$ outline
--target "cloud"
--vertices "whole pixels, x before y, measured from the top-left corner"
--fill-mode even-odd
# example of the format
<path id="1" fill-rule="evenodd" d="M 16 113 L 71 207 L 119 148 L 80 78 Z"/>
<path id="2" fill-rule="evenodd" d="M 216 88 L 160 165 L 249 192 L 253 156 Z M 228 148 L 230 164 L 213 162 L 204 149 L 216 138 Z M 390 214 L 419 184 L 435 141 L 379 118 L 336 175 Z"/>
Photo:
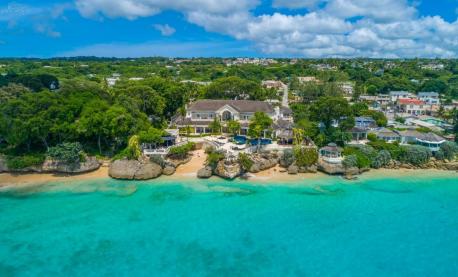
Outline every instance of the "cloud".
<path id="1" fill-rule="evenodd" d="M 7 21 L 7 29 L 24 28 L 32 28 L 35 32 L 43 34 L 50 37 L 57 38 L 61 36 L 60 32 L 54 30 L 52 21 L 58 19 L 65 19 L 64 15 L 65 11 L 74 8 L 73 4 L 67 3 L 58 4 L 46 6 L 34 6 L 12 2 L 0 8 L 0 21 Z"/>
<path id="2" fill-rule="evenodd" d="M 4 6 L 0 7 L 0 21 L 15 21 L 21 18 L 23 18 L 29 16 L 36 15 L 44 11 L 40 8 L 34 7 L 27 5 L 12 2 Z"/>
<path id="3" fill-rule="evenodd" d="M 250 9 L 257 6 L 260 3 L 256 0 L 227 0 L 223 1 L 219 0 L 76 0 L 76 6 L 82 15 L 88 17 L 94 17 L 101 14 L 110 17 L 125 17 L 129 19 L 135 19 L 139 17 L 143 17 L 152 16 L 157 14 L 164 10 L 175 10 L 185 13 L 197 11 L 214 14 L 226 14 L 237 11 Z"/>
<path id="4" fill-rule="evenodd" d="M 169 36 L 173 35 L 176 31 L 176 29 L 167 24 L 161 25 L 163 24 L 156 24 L 152 26 L 162 34 L 162 36 Z"/>
<path id="5" fill-rule="evenodd" d="M 295 14 L 283 14 L 278 11 L 268 14 L 256 14 L 252 11 L 259 5 L 261 1 L 243 0 L 85 0 L 76 0 L 76 6 L 82 15 L 88 17 L 106 16 L 111 17 L 122 17 L 133 20 L 139 17 L 153 16 L 166 10 L 172 10 L 182 13 L 188 22 L 202 27 L 207 31 L 227 35 L 239 40 L 251 42 L 259 51 L 272 56 L 337 57 L 454 57 L 458 57 L 458 21 L 449 22 L 438 16 L 420 16 L 412 0 L 274 0 L 271 5 L 275 8 L 298 9 Z M 300 11 L 304 7 L 307 11 Z"/>
<path id="6" fill-rule="evenodd" d="M 61 37 L 61 33 L 54 30 L 53 30 L 52 26 L 45 24 L 41 23 L 35 25 L 35 30 L 39 33 L 45 34 L 45 35 L 53 38 L 57 38 Z"/>
<path id="7" fill-rule="evenodd" d="M 273 3 L 273 7 L 278 8 L 300 9 L 302 8 L 313 9 L 317 8 L 320 4 L 327 2 L 328 1 L 320 0 L 274 0 Z"/>

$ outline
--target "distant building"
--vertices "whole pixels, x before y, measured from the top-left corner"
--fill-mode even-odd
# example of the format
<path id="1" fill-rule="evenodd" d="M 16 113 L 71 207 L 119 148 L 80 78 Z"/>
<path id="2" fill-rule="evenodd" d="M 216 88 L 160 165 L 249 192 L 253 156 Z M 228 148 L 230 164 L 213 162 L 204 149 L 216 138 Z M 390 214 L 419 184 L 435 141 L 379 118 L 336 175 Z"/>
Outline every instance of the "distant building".
<path id="1" fill-rule="evenodd" d="M 397 102 L 397 111 L 403 113 L 405 113 L 411 115 L 425 115 L 427 112 L 429 107 L 424 101 L 416 99 L 399 99 Z"/>
<path id="2" fill-rule="evenodd" d="M 440 70 L 444 70 L 445 67 L 444 64 L 430 63 L 431 64 L 422 65 L 421 68 L 427 70 L 433 70 L 435 71 Z"/>
<path id="3" fill-rule="evenodd" d="M 440 105 L 440 100 L 439 93 L 435 92 L 419 92 L 418 95 L 417 94 L 419 100 L 421 100 L 430 105 Z"/>
<path id="4" fill-rule="evenodd" d="M 369 129 L 377 127 L 376 121 L 373 118 L 369 117 L 356 117 L 355 120 L 355 127 L 361 128 L 365 128 Z"/>
<path id="5" fill-rule="evenodd" d="M 416 96 L 412 93 L 405 91 L 392 91 L 389 93 L 391 102 L 395 103 L 396 102 L 400 99 L 416 98 L 414 97 Z"/>
<path id="6" fill-rule="evenodd" d="M 284 90 L 288 86 L 281 81 L 271 80 L 265 80 L 267 81 L 262 81 L 262 86 L 268 89 Z"/>
<path id="7" fill-rule="evenodd" d="M 138 77 L 133 77 L 128 79 L 130 80 L 128 81 L 139 81 L 144 80 L 144 78 Z"/>
<path id="8" fill-rule="evenodd" d="M 378 139 L 383 140 L 386 142 L 390 143 L 398 141 L 398 143 L 401 139 L 401 136 L 397 133 L 389 129 L 385 128 L 381 128 L 373 132 L 377 137 Z"/>
<path id="9" fill-rule="evenodd" d="M 320 81 L 320 80 L 313 76 L 306 76 L 302 77 L 297 77 L 299 82 L 302 84 L 307 83 L 311 83 L 311 82 L 315 83 L 319 83 Z"/>
<path id="10" fill-rule="evenodd" d="M 440 150 L 441 145 L 445 142 L 446 142 L 446 139 L 440 136 L 433 133 L 424 133 L 413 130 L 408 130 L 406 131 L 399 131 L 398 133 L 401 137 L 401 143 L 406 144 L 414 143 L 427 147 L 432 151 L 435 152 Z"/>
<path id="11" fill-rule="evenodd" d="M 337 82 L 337 86 L 346 94 L 348 95 L 352 95 L 354 92 L 354 83 L 350 82 Z"/>
<path id="12" fill-rule="evenodd" d="M 112 87 L 116 85 L 117 81 L 121 80 L 120 79 L 119 77 L 108 77 L 110 78 L 106 78 L 107 85 L 110 87 Z"/>

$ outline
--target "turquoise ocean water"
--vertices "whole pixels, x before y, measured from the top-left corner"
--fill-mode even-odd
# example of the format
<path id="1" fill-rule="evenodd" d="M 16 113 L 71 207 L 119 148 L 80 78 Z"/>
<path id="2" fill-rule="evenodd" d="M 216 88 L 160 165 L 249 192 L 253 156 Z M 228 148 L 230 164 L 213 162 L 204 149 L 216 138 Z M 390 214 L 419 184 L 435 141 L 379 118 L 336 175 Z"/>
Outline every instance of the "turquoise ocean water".
<path id="1" fill-rule="evenodd" d="M 291 183 L 262 184 L 243 181 L 199 180 L 136 182 L 125 182 L 106 179 L 65 184 L 54 183 L 26 189 L 0 191 L 0 276 L 428 276 L 458 276 L 458 175 L 449 174 L 431 177 L 367 178 L 354 182 L 348 182 L 336 177 L 328 177 Z"/>

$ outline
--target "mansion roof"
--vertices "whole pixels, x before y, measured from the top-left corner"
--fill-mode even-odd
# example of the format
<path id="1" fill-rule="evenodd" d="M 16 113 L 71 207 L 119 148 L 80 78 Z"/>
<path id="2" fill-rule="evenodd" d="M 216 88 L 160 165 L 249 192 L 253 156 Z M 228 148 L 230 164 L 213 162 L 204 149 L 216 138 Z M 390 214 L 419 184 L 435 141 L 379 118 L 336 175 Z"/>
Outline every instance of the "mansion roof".
<path id="1" fill-rule="evenodd" d="M 262 101 L 240 100 L 199 100 L 190 104 L 188 107 L 188 111 L 194 112 L 201 111 L 208 111 L 213 112 L 218 110 L 222 108 L 227 105 L 233 108 L 239 112 L 258 112 L 273 113 L 274 109 L 272 105 L 268 103 Z"/>

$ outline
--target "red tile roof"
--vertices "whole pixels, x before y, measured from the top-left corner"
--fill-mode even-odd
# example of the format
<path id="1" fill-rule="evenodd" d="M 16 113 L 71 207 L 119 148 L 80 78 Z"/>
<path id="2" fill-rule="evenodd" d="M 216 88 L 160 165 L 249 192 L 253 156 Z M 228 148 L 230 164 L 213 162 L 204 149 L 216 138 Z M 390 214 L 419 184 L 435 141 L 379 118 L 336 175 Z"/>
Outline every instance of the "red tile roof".
<path id="1" fill-rule="evenodd" d="M 404 105 L 425 105 L 425 102 L 421 100 L 415 99 L 399 99 L 399 104 Z"/>

